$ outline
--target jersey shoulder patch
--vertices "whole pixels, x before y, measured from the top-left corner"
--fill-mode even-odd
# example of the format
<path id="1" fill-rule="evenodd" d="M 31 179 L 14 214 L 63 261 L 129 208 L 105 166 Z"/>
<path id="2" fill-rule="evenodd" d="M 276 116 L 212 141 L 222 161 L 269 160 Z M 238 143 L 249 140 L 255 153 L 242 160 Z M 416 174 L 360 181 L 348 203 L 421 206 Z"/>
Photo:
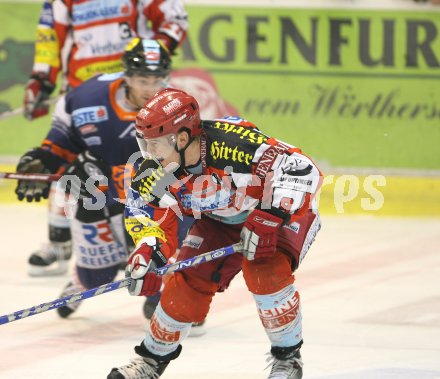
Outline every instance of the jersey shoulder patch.
<path id="1" fill-rule="evenodd" d="M 145 159 L 140 166 L 133 179 L 131 185 L 132 189 L 138 192 L 145 202 L 150 203 L 158 204 L 161 199 L 168 193 L 169 186 L 173 184 L 178 179 L 170 173 L 166 172 L 164 168 L 157 161 L 150 159 Z"/>
<path id="2" fill-rule="evenodd" d="M 121 78 L 124 74 L 124 72 L 118 72 L 116 73 L 111 73 L 99 75 L 97 78 L 98 81 L 113 81 Z"/>
<path id="3" fill-rule="evenodd" d="M 268 137 L 266 136 L 253 126 L 244 125 L 232 123 L 226 119 L 221 120 L 204 121 L 203 125 L 206 141 L 206 161 L 208 165 L 219 169 L 223 169 L 230 165 L 235 173 L 250 173 L 252 169 L 252 162 L 255 152 L 261 145 L 267 141 Z"/>

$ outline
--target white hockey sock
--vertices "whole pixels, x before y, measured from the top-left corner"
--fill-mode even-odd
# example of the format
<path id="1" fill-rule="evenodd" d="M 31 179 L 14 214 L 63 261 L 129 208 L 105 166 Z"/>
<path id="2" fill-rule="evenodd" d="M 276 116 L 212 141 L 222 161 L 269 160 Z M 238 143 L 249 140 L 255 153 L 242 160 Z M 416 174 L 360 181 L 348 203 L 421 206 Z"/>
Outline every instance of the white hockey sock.
<path id="1" fill-rule="evenodd" d="M 166 314 L 159 303 L 150 322 L 150 329 L 144 340 L 144 344 L 151 353 L 162 356 L 169 354 L 176 350 L 181 341 L 187 337 L 190 331 L 192 323 L 186 323 L 177 321 Z"/>
<path id="2" fill-rule="evenodd" d="M 289 285 L 274 294 L 262 295 L 253 294 L 257 307 L 258 313 L 267 334 L 271 342 L 272 346 L 283 347 L 295 346 L 302 341 L 302 319 L 299 293 L 294 285 Z"/>

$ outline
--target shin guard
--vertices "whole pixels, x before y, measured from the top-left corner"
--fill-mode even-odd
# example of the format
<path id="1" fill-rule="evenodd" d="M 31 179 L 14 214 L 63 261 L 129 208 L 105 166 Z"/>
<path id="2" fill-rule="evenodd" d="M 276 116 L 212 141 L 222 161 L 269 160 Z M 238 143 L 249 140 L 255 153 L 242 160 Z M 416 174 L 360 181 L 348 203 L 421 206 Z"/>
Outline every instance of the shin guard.
<path id="1" fill-rule="evenodd" d="M 172 318 L 165 313 L 160 303 L 159 303 L 150 322 L 150 330 L 147 334 L 144 343 L 145 347 L 152 353 L 160 356 L 164 356 L 176 351 L 181 341 L 183 341 L 188 335 L 190 331 L 192 323 L 180 322 Z"/>
<path id="2" fill-rule="evenodd" d="M 258 313 L 272 346 L 283 347 L 300 346 L 302 343 L 302 320 L 299 294 L 294 285 L 289 285 L 276 293 L 265 295 L 253 295 L 257 305 Z"/>

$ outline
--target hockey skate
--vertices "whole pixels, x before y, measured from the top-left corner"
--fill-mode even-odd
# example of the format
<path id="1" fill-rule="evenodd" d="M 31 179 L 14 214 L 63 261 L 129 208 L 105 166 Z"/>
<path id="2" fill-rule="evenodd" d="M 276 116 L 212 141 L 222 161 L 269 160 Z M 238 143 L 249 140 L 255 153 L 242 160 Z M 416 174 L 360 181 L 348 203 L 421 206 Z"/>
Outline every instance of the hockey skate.
<path id="1" fill-rule="evenodd" d="M 72 254 L 72 241 L 67 241 L 65 242 L 51 242 L 35 252 L 30 256 L 28 261 L 29 265 L 29 276 L 34 277 L 53 276 L 65 274 L 67 272 L 69 260 Z"/>
<path id="2" fill-rule="evenodd" d="M 143 306 L 143 312 L 145 317 L 150 321 L 156 308 L 159 303 L 161 295 L 161 292 L 158 292 L 156 295 L 147 297 L 145 302 Z M 188 337 L 198 337 L 203 335 L 207 332 L 204 326 L 205 320 L 201 322 L 193 323 Z"/>
<path id="3" fill-rule="evenodd" d="M 267 379 L 301 379 L 303 376 L 303 369 L 302 371 L 303 364 L 299 350 L 289 353 L 279 352 L 273 351 L 277 348 L 272 348 L 270 356 L 267 360 L 272 367 L 270 374 Z"/>
<path id="4" fill-rule="evenodd" d="M 174 352 L 165 357 L 160 357 L 151 353 L 144 347 L 143 342 L 141 345 L 135 347 L 135 352 L 140 356 L 135 358 L 131 359 L 131 363 L 117 368 L 113 368 L 107 378 L 108 379 L 154 379 L 159 378 L 165 370 L 171 360 L 176 358 L 180 355 L 181 348 L 180 344 L 178 349 Z"/>
<path id="5" fill-rule="evenodd" d="M 78 302 L 73 302 L 68 304 L 68 305 L 57 308 L 58 315 L 62 318 L 66 318 L 68 317 L 77 310 L 81 303 L 81 301 L 76 301 Z M 72 295 L 73 294 L 83 291 L 84 289 L 77 286 L 72 282 L 69 282 L 63 290 L 60 296 L 60 298 Z"/>

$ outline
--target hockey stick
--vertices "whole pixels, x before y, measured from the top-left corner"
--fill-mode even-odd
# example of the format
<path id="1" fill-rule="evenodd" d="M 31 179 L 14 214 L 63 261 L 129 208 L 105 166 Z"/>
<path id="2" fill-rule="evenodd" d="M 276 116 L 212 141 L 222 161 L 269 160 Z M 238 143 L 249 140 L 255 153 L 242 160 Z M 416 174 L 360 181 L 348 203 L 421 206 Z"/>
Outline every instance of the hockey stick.
<path id="1" fill-rule="evenodd" d="M 59 180 L 63 176 L 56 174 L 32 173 L 25 173 L 15 172 L 17 173 L 0 172 L 0 179 L 9 179 L 22 180 L 42 182 L 54 182 Z M 113 227 L 111 222 L 111 218 L 109 210 L 107 206 L 104 206 L 103 209 L 104 216 L 110 228 L 114 238 L 116 242 L 121 243 L 118 239 L 117 235 Z"/>
<path id="2" fill-rule="evenodd" d="M 61 175 L 55 174 L 33 173 L 23 173 L 17 172 L 13 173 L 5 172 L 0 172 L 0 179 L 5 179 L 26 180 L 30 181 L 51 182 L 57 181 L 63 176 Z"/>
<path id="3" fill-rule="evenodd" d="M 55 174 L 33 173 L 25 173 L 15 172 L 17 173 L 0 172 L 0 179 L 9 179 L 22 180 L 42 182 L 53 182 L 57 181 L 61 179 L 62 175 Z M 111 222 L 111 218 L 109 210 L 107 206 L 103 206 L 103 212 L 104 216 L 110 228 L 114 238 L 116 242 L 121 243 L 118 239 L 117 235 L 113 227 Z"/>
<path id="4" fill-rule="evenodd" d="M 5 111 L 0 113 L 0 120 L 7 119 L 11 117 L 17 116 L 18 115 L 23 114 L 23 108 L 22 107 L 18 108 L 15 108 L 17 109 Z"/>
<path id="5" fill-rule="evenodd" d="M 102 285 L 98 287 L 74 294 L 45 303 L 25 309 L 14 312 L 10 314 L 0 316 L 0 325 L 8 323 L 51 310 L 61 307 L 74 302 L 80 301 L 125 287 L 129 286 L 131 278 L 126 278 L 121 280 Z M 179 271 L 204 263 L 231 255 L 242 250 L 242 244 L 240 242 L 235 244 L 199 255 L 185 260 L 170 264 L 156 270 L 157 274 L 162 276 L 168 273 Z"/>
<path id="6" fill-rule="evenodd" d="M 22 116 L 24 113 L 24 108 L 22 107 L 20 107 L 15 109 L 6 111 L 0 113 L 0 120 L 7 119 L 21 114 Z M 58 95 L 58 96 L 53 97 L 46 100 L 43 102 L 47 102 L 49 105 L 49 106 L 55 103 L 61 96 L 62 95 Z"/>
<path id="7" fill-rule="evenodd" d="M 56 174 L 35 173 L 17 172 L 12 173 L 10 172 L 0 172 L 0 179 L 4 179 L 23 180 L 27 181 L 48 182 L 55 182 L 61 179 L 64 175 Z M 97 188 L 101 190 L 106 187 L 97 186 Z"/>

